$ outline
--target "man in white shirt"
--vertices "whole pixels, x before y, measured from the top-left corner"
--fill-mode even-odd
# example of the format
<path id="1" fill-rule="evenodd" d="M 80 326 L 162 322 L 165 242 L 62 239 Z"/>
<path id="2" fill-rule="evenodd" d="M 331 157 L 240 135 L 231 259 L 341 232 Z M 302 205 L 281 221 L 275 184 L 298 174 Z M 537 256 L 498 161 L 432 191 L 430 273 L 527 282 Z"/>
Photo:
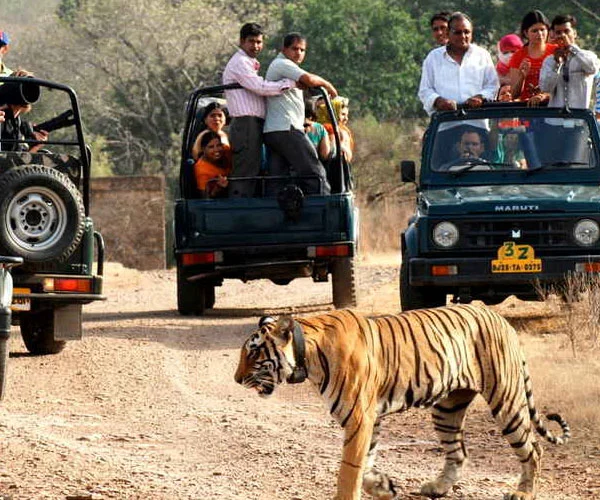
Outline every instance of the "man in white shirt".
<path id="1" fill-rule="evenodd" d="M 577 37 L 575 17 L 570 15 L 558 15 L 553 20 L 551 26 L 555 42 L 558 46 L 553 55 L 547 57 L 543 62 L 540 73 L 540 88 L 542 92 L 546 92 L 550 94 L 548 106 L 589 109 L 594 88 L 594 77 L 600 69 L 600 61 L 594 52 L 580 49 L 575 43 Z"/>
<path id="2" fill-rule="evenodd" d="M 262 143 L 262 133 L 266 110 L 265 96 L 279 95 L 295 86 L 295 82 L 291 80 L 267 81 L 257 74 L 261 64 L 256 59 L 263 48 L 263 32 L 261 26 L 255 23 L 245 23 L 240 30 L 240 48 L 230 59 L 225 68 L 223 75 L 223 84 L 239 83 L 243 89 L 226 90 L 225 94 L 229 114 L 232 118 L 229 133 L 233 156 L 233 164 L 232 177 L 253 177 L 258 175 L 261 167 Z M 252 197 L 255 193 L 256 181 L 232 181 L 230 185 L 230 195 L 234 197 Z"/>
<path id="3" fill-rule="evenodd" d="M 304 132 L 305 103 L 302 90 L 297 87 L 282 95 L 267 98 L 267 112 L 264 130 L 264 140 L 271 154 L 270 174 L 276 176 L 293 175 L 298 177 L 296 182 L 306 194 L 330 194 L 330 189 L 325 170 L 318 157 L 316 150 Z M 300 33 L 290 33 L 284 37 L 282 50 L 269 66 L 266 75 L 267 80 L 278 80 L 284 78 L 289 78 L 304 87 L 324 87 L 331 96 L 337 96 L 337 91 L 331 83 L 317 75 L 309 73 L 299 67 L 306 55 L 306 40 Z M 270 193 L 276 193 L 278 186 L 282 183 L 272 182 L 268 187 Z M 307 179 L 306 176 L 313 176 L 319 179 Z"/>
<path id="4" fill-rule="evenodd" d="M 450 15 L 448 24 L 449 30 L 449 40 L 447 45 L 436 48 L 429 52 L 423 64 L 421 79 L 418 94 L 426 112 L 431 115 L 436 111 L 449 111 L 456 110 L 459 104 L 472 108 L 480 107 L 486 100 L 494 100 L 499 86 L 499 81 L 492 58 L 488 51 L 472 43 L 473 26 L 468 16 L 459 12 Z M 437 143 L 441 148 L 439 154 L 447 154 L 458 141 L 462 131 L 460 127 L 450 124 L 439 129 L 446 137 L 438 137 Z M 486 123 L 471 121 L 469 125 L 487 128 Z"/>
<path id="5" fill-rule="evenodd" d="M 587 109 L 591 107 L 595 75 L 600 69 L 600 60 L 594 52 L 581 49 L 574 43 L 577 37 L 576 27 L 577 21 L 573 15 L 556 15 L 550 26 L 554 41 L 558 46 L 553 55 L 548 56 L 543 62 L 540 72 L 540 89 L 542 93 L 532 97 L 533 102 L 548 100 L 548 106 Z M 539 152 L 546 162 L 566 161 L 564 162 L 586 161 L 585 155 L 587 127 L 581 127 L 568 120 L 548 118 L 544 130 L 543 151 Z"/>

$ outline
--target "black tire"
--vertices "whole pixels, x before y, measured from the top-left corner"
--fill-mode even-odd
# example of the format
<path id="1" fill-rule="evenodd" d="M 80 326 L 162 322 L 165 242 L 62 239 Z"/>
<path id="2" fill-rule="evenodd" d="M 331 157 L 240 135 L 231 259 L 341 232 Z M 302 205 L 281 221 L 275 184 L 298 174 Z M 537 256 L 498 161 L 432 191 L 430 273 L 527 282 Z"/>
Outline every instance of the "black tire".
<path id="1" fill-rule="evenodd" d="M 8 371 L 9 349 L 9 338 L 2 338 L 0 341 L 0 401 L 3 400 L 5 392 L 6 380 Z"/>
<path id="2" fill-rule="evenodd" d="M 67 176 L 55 169 L 39 165 L 25 165 L 8 170 L 0 178 L 0 245 L 7 254 L 23 257 L 26 261 L 37 262 L 55 259 L 63 261 L 73 253 L 81 241 L 85 227 L 85 212 L 81 194 L 77 188 Z"/>
<path id="3" fill-rule="evenodd" d="M 184 273 L 178 263 L 177 272 L 177 298 L 178 310 L 180 314 L 186 316 L 190 315 L 197 316 L 203 315 L 207 307 L 209 308 L 214 305 L 214 286 L 207 286 L 200 281 L 192 282 L 188 281 Z"/>
<path id="4" fill-rule="evenodd" d="M 333 303 L 336 309 L 351 307 L 356 307 L 357 303 L 357 298 L 354 257 L 348 257 L 333 261 L 332 266 L 332 289 Z"/>
<path id="5" fill-rule="evenodd" d="M 426 308 L 431 308 L 446 305 L 446 293 L 435 288 L 415 287 L 410 285 L 409 280 L 407 259 L 403 256 L 400 272 L 400 296 L 401 310 L 404 311 Z"/>
<path id="6" fill-rule="evenodd" d="M 54 339 L 54 309 L 45 309 L 20 314 L 20 327 L 21 333 L 25 346 L 31 354 L 39 355 L 56 354 L 61 352 L 66 345 L 66 341 Z"/>
<path id="7" fill-rule="evenodd" d="M 207 309 L 212 309 L 215 303 L 215 286 L 209 285 L 205 285 L 205 304 Z"/>

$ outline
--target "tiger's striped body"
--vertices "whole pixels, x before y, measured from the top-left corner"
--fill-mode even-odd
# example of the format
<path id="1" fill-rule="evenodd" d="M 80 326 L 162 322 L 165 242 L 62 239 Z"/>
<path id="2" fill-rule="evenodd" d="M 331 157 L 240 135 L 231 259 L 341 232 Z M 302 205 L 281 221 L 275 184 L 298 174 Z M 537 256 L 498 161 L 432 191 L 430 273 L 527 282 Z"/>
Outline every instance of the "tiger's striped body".
<path id="1" fill-rule="evenodd" d="M 296 320 L 303 330 L 306 349 L 305 362 L 309 379 L 325 399 L 332 415 L 344 428 L 343 456 L 338 478 L 337 499 L 359 499 L 361 486 L 375 498 L 390 499 L 396 495 L 391 481 L 374 467 L 380 418 L 388 414 L 414 407 L 432 407 L 434 424 L 446 453 L 445 467 L 437 478 L 422 487 L 422 493 L 433 497 L 445 495 L 457 480 L 466 457 L 463 439 L 463 425 L 467 408 L 477 394 L 482 394 L 505 436 L 522 463 L 522 472 L 518 490 L 506 496 L 510 500 L 535 498 L 540 467 L 541 448 L 535 441 L 533 429 L 552 443 L 560 444 L 570 436 L 568 425 L 557 415 L 549 416 L 561 424 L 564 436 L 556 438 L 544 428 L 534 406 L 529 376 L 516 333 L 507 321 L 488 308 L 466 305 L 406 312 L 399 315 L 368 318 L 347 310 Z M 283 316 L 278 322 L 265 323 L 244 345 L 235 378 L 238 382 L 255 389 L 262 395 L 271 395 L 276 385 L 286 380 L 299 360 L 295 359 L 293 337 L 294 320 Z"/>

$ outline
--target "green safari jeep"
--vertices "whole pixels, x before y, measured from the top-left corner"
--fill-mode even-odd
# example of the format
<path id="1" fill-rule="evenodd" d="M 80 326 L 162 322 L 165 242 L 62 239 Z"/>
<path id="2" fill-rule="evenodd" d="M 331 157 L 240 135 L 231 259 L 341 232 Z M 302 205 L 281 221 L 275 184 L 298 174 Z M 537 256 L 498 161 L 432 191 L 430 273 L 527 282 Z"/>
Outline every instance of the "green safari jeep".
<path id="1" fill-rule="evenodd" d="M 229 176 L 229 185 L 250 180 L 258 184 L 257 196 L 250 198 L 204 198 L 197 188 L 193 172 L 194 161 L 191 156 L 192 146 L 202 126 L 201 119 L 204 108 L 215 99 L 221 99 L 225 88 L 240 88 L 234 85 L 195 89 L 188 99 L 182 149 L 180 177 L 180 195 L 174 202 L 174 252 L 177 264 L 177 295 L 178 311 L 183 315 L 202 315 L 215 304 L 215 287 L 222 286 L 225 279 L 238 279 L 244 281 L 268 279 L 279 285 L 285 285 L 297 278 L 310 278 L 316 282 L 328 282 L 331 276 L 333 305 L 338 308 L 355 306 L 357 299 L 355 268 L 358 232 L 358 214 L 352 189 L 350 168 L 341 155 L 336 155 L 326 167 L 332 192 L 329 196 L 305 193 L 297 186 L 298 178 L 291 176 L 273 177 L 265 172 L 255 178 Z M 341 150 L 332 108 L 325 91 L 321 89 L 321 95 L 325 98 L 337 138 L 337 152 Z M 272 181 L 284 186 L 276 195 L 269 194 Z"/>
<path id="2" fill-rule="evenodd" d="M 417 182 L 416 210 L 401 238 L 402 259 L 400 275 L 400 299 L 403 310 L 444 305 L 451 294 L 453 302 L 467 303 L 476 298 L 488 304 L 499 303 L 511 294 L 526 300 L 538 300 L 538 285 L 559 284 L 568 273 L 600 273 L 600 140 L 597 122 L 589 110 L 521 107 L 511 103 L 494 103 L 479 109 L 437 113 L 432 119 L 424 138 L 420 170 L 417 176 L 415 162 L 402 161 L 401 172 L 403 182 Z"/>
<path id="3" fill-rule="evenodd" d="M 45 80 L 30 78 L 2 77 L 0 81 L 0 109 L 4 110 L 6 121 L 1 123 L 0 166 L 0 256 L 23 258 L 23 264 L 12 270 L 14 289 L 12 304 L 12 323 L 19 324 L 25 346 L 33 354 L 51 354 L 60 352 L 68 341 L 82 338 L 82 305 L 103 299 L 102 285 L 104 245 L 101 235 L 95 230 L 90 214 L 90 186 L 91 152 L 84 139 L 80 110 L 76 94 L 70 87 Z M 35 133 L 41 131 L 49 132 L 48 140 L 40 143 Z"/>

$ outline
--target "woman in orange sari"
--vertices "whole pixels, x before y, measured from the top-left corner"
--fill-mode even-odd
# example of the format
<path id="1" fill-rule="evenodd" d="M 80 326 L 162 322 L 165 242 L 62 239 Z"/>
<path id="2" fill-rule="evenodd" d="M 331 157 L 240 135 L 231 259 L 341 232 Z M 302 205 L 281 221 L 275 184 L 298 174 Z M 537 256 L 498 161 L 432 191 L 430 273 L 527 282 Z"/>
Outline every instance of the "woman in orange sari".
<path id="1" fill-rule="evenodd" d="M 227 191 L 228 181 L 227 177 L 231 170 L 231 151 L 229 146 L 222 143 L 221 137 L 218 133 L 211 131 L 207 131 L 200 139 L 199 150 L 201 154 L 194 166 L 194 171 L 198 189 L 205 197 L 214 198 L 227 196 Z"/>

